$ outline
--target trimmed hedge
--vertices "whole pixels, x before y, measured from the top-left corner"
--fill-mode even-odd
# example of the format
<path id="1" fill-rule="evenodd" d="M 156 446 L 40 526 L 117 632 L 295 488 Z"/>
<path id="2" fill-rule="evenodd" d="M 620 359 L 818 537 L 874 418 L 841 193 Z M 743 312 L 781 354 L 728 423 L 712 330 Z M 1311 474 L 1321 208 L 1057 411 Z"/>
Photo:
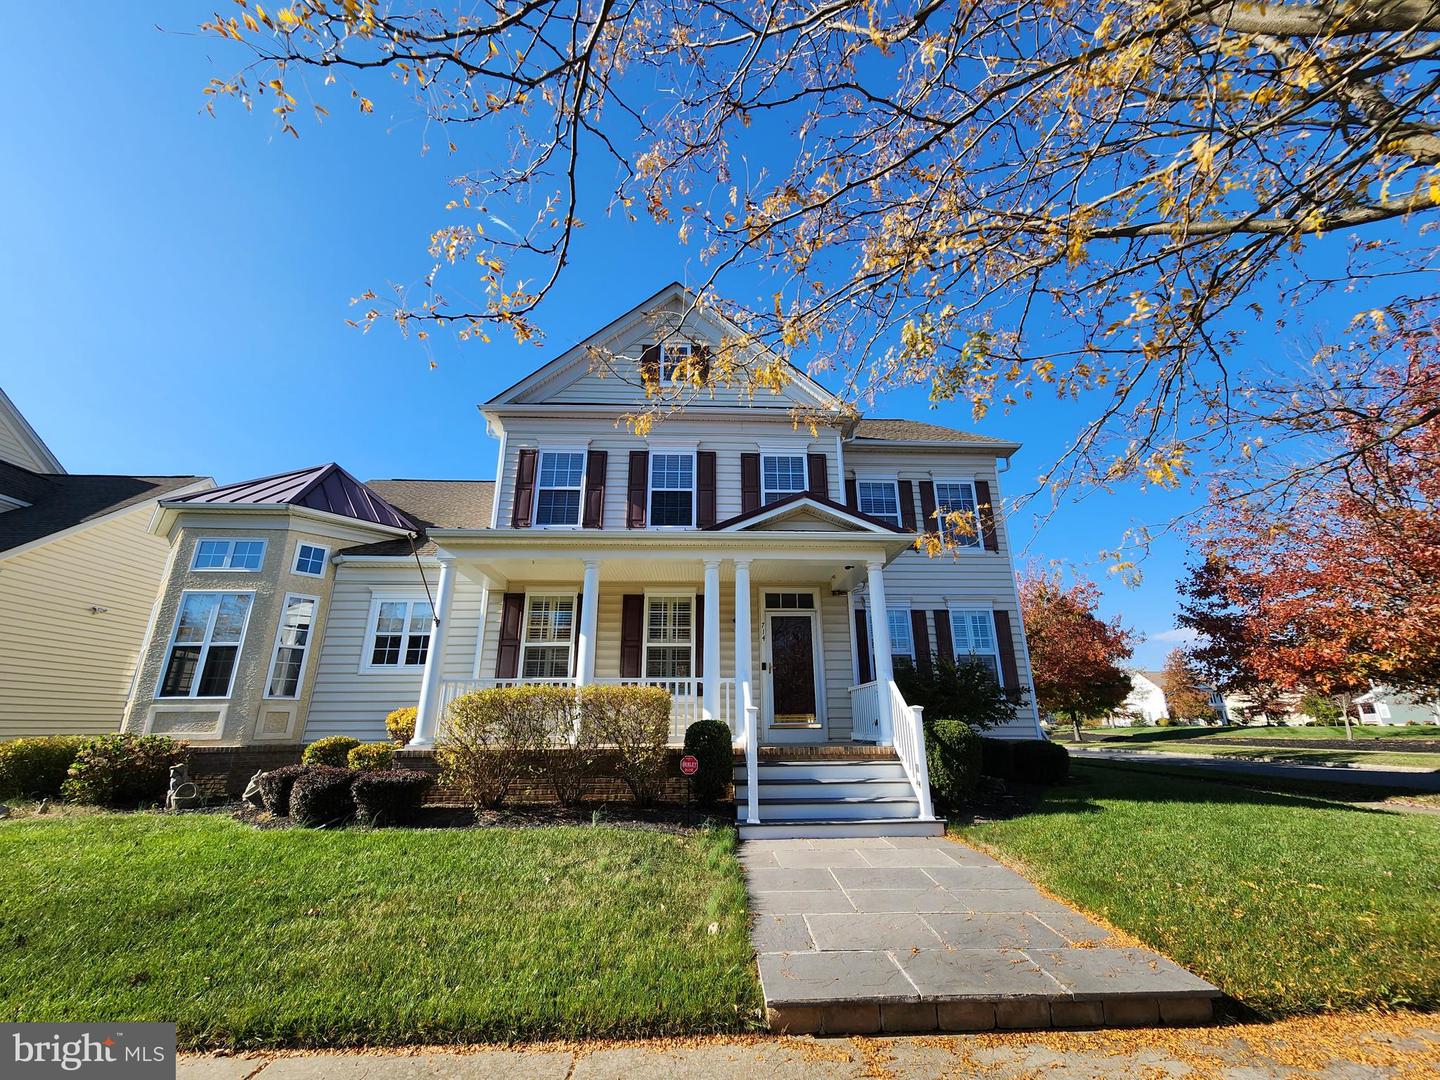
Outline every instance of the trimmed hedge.
<path id="1" fill-rule="evenodd" d="M 69 801 L 120 808 L 163 803 L 168 790 L 170 767 L 187 761 L 187 752 L 183 745 L 166 736 L 123 733 L 90 738 L 79 750 L 62 786 L 62 795 Z"/>
<path id="2" fill-rule="evenodd" d="M 307 767 L 292 785 L 290 800 L 290 816 L 295 823 L 307 827 L 327 827 L 345 824 L 354 815 L 355 807 L 351 792 L 352 785 L 359 774 L 351 770 L 322 765 Z"/>
<path id="3" fill-rule="evenodd" d="M 288 817 L 290 813 L 290 805 L 292 789 L 296 781 L 310 767 L 302 765 L 295 764 L 283 766 L 262 774 L 258 781 L 261 797 L 268 812 L 275 816 Z"/>
<path id="4" fill-rule="evenodd" d="M 937 805 L 946 809 L 957 809 L 973 796 L 980 777 L 983 740 L 977 731 L 963 720 L 940 719 L 926 723 L 926 758 L 932 797 Z"/>
<path id="5" fill-rule="evenodd" d="M 56 735 L 18 739 L 0 744 L 0 800 L 23 798 L 37 799 L 58 797 L 76 756 L 89 740 L 86 736 Z"/>
<path id="6" fill-rule="evenodd" d="M 1065 782 L 1069 774 L 1069 753 L 1063 745 L 1047 740 L 1010 740 L 986 738 L 982 740 L 981 771 L 983 775 L 1030 784 L 1048 785 Z"/>
<path id="7" fill-rule="evenodd" d="M 408 744 L 413 737 L 417 718 L 417 707 L 410 706 L 395 709 L 388 714 L 385 721 L 387 732 L 392 740 L 401 746 Z"/>
<path id="8" fill-rule="evenodd" d="M 434 781 L 428 773 L 415 770 L 392 769 L 387 771 L 361 773 L 352 783 L 351 792 L 358 819 L 361 823 L 373 826 L 409 824 L 418 815 L 425 792 Z"/>
<path id="9" fill-rule="evenodd" d="M 449 705 L 444 733 L 436 746 L 436 758 L 440 765 L 444 784 L 458 791 L 475 808 L 493 808 L 502 805 L 516 779 L 533 774 L 537 753 L 548 744 L 550 723 L 547 713 L 553 707 L 556 688 L 538 685 L 482 689 L 459 696 Z M 573 691 L 560 690 L 567 699 L 573 697 Z"/>
<path id="10" fill-rule="evenodd" d="M 348 756 L 351 750 L 361 745 L 360 740 L 347 736 L 330 736 L 315 741 L 306 746 L 302 754 L 302 763 L 307 765 L 328 766 L 335 768 L 344 768 L 347 764 Z"/>
<path id="11" fill-rule="evenodd" d="M 671 695 L 661 687 L 601 685 L 592 684 L 582 688 L 579 694 L 583 725 L 591 726 L 599 743 L 615 747 L 621 776 L 638 805 L 648 806 L 657 801 L 665 780 L 666 753 L 670 726 Z"/>
<path id="12" fill-rule="evenodd" d="M 684 753 L 697 757 L 699 770 L 690 780 L 691 789 L 697 802 L 704 806 L 710 806 L 726 798 L 733 777 L 734 765 L 732 733 L 726 723 L 713 719 L 694 722 L 687 727 L 684 739 Z"/>
<path id="13" fill-rule="evenodd" d="M 349 768 L 364 771 L 378 771 L 390 769 L 394 763 L 395 747 L 387 743 L 369 743 L 354 747 L 348 752 L 346 764 Z"/>

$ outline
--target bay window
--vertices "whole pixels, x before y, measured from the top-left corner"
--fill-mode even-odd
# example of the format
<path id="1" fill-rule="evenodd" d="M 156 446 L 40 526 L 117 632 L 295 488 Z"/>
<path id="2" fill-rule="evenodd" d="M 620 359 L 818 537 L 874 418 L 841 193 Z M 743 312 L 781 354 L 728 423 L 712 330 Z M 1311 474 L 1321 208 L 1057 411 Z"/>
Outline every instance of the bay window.
<path id="1" fill-rule="evenodd" d="M 261 569 L 267 542 L 260 539 L 235 539 L 203 538 L 197 541 L 191 566 L 193 571 L 222 571 L 257 572 Z"/>
<path id="2" fill-rule="evenodd" d="M 284 600 L 265 692 L 267 698 L 298 698 L 318 601 L 316 597 L 288 594 Z"/>
<path id="3" fill-rule="evenodd" d="M 156 698 L 192 697 L 225 698 L 230 695 L 238 654 L 241 647 L 254 597 L 254 592 L 215 592 L 187 591 L 182 594 Z"/>

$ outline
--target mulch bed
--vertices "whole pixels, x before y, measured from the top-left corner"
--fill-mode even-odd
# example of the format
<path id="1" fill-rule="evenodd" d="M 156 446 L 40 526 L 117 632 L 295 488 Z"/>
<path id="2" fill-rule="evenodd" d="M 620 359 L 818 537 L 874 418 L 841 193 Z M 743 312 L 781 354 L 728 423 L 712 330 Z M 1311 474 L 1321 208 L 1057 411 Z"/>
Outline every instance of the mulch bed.
<path id="1" fill-rule="evenodd" d="M 683 835 L 696 833 L 712 825 L 732 826 L 735 820 L 733 811 L 722 805 L 706 811 L 698 807 L 664 804 L 643 808 L 627 803 L 605 803 L 573 808 L 555 806 L 509 807 L 477 813 L 466 807 L 424 806 L 415 822 L 402 828 L 421 829 L 546 828 L 565 826 L 599 826 Z M 247 804 L 230 803 L 209 809 L 229 812 L 236 819 L 259 829 L 296 828 L 288 818 L 275 817 L 263 810 Z"/>

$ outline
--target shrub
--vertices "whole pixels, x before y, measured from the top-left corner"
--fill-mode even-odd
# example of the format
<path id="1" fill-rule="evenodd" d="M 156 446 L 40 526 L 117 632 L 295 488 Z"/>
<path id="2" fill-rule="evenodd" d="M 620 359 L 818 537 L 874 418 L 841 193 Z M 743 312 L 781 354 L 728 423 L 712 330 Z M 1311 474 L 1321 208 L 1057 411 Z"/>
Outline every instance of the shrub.
<path id="1" fill-rule="evenodd" d="M 379 772 L 365 772 L 355 777 L 350 789 L 358 819 L 365 824 L 373 826 L 406 824 L 412 822 L 418 814 L 425 793 L 434 781 L 429 774 L 416 770 L 392 769 Z"/>
<path id="2" fill-rule="evenodd" d="M 537 711 L 537 720 L 545 729 L 544 750 L 537 756 L 538 770 L 550 784 L 561 805 L 572 806 L 579 802 L 597 760 L 597 738 L 592 724 L 588 723 L 579 707 L 575 690 L 566 687 L 548 686 L 527 687 L 529 705 Z"/>
<path id="3" fill-rule="evenodd" d="M 345 761 L 349 768 L 364 771 L 377 771 L 390 769 L 394 764 L 395 748 L 388 743 L 371 743 L 357 746 L 351 749 Z"/>
<path id="4" fill-rule="evenodd" d="M 1046 785 L 1063 783 L 1069 776 L 1069 752 L 1063 745 L 1046 740 L 1022 740 L 1015 743 L 1012 752 L 1014 779 L 1026 783 Z"/>
<path id="5" fill-rule="evenodd" d="M 981 731 L 1010 722 L 1017 711 L 1018 697 L 1001 688 L 991 670 L 976 658 L 950 659 L 937 656 L 919 666 L 903 661 L 895 670 L 895 680 L 907 704 L 922 706 L 929 718 L 962 720 L 975 729 Z"/>
<path id="6" fill-rule="evenodd" d="M 413 739 L 417 716 L 417 710 L 415 706 L 396 708 L 388 714 L 385 721 L 387 731 L 391 739 L 401 746 L 408 744 Z"/>
<path id="7" fill-rule="evenodd" d="M 316 740 L 305 747 L 302 756 L 302 762 L 307 765 L 320 765 L 341 768 L 345 767 L 351 750 L 361 745 L 360 740 L 347 736 L 331 736 Z"/>
<path id="8" fill-rule="evenodd" d="M 37 799 L 58 796 L 71 766 L 80 750 L 88 741 L 86 737 L 58 735 L 18 739 L 0 744 L 0 800 L 29 797 Z"/>
<path id="9" fill-rule="evenodd" d="M 1163 715 L 1157 718 L 1156 723 L 1156 727 L 1167 728 L 1173 726 L 1177 723 L 1167 715 Z"/>
<path id="10" fill-rule="evenodd" d="M 582 725 L 591 725 L 600 743 L 614 747 L 621 776 L 638 804 L 650 806 L 658 799 L 664 779 L 671 706 L 670 694 L 661 687 L 638 686 L 591 685 L 581 688 Z"/>
<path id="11" fill-rule="evenodd" d="M 926 723 L 926 757 L 932 796 L 937 805 L 949 809 L 960 807 L 974 795 L 981 771 L 982 739 L 978 732 L 962 720 L 940 719 Z"/>
<path id="12" fill-rule="evenodd" d="M 981 742 L 981 775 L 1008 779 L 1012 778 L 1014 773 L 1013 765 L 1015 740 L 992 738 L 983 738 Z"/>
<path id="13" fill-rule="evenodd" d="M 327 827 L 343 824 L 351 818 L 355 809 L 351 794 L 351 787 L 358 774 L 352 770 L 323 765 L 313 765 L 306 768 L 294 782 L 290 798 L 290 816 L 296 824 L 309 827 Z"/>
<path id="14" fill-rule="evenodd" d="M 262 774 L 258 781 L 261 797 L 267 811 L 276 816 L 289 816 L 292 788 L 296 781 L 309 767 L 303 765 L 295 764 L 280 767 Z"/>
<path id="15" fill-rule="evenodd" d="M 139 736 L 129 733 L 93 737 L 80 748 L 62 786 L 62 795 L 69 801 L 112 807 L 126 807 L 163 803 L 168 789 L 169 771 L 172 765 L 184 763 L 187 755 L 183 745 L 168 737 L 155 735 Z"/>
<path id="16" fill-rule="evenodd" d="M 690 780 L 692 792 L 700 804 L 709 806 L 727 797 L 734 770 L 733 739 L 728 725 L 718 720 L 701 720 L 687 726 L 684 741 L 684 752 L 697 757 L 699 770 Z"/>
<path id="17" fill-rule="evenodd" d="M 548 736 L 546 709 L 553 706 L 547 693 L 555 688 L 540 686 L 486 688 L 459 696 L 450 704 L 445 729 L 435 749 L 444 784 L 457 790 L 475 808 L 501 806 L 517 778 L 534 774 L 538 754 L 545 747 Z"/>

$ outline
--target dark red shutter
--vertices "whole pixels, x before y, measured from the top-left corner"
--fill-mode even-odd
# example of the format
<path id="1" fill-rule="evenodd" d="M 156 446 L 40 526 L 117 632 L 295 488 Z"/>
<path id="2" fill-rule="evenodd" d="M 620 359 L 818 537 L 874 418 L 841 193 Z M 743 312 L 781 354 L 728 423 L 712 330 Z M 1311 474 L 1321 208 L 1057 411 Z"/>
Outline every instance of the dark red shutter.
<path id="1" fill-rule="evenodd" d="M 530 527 L 532 520 L 538 451 L 534 449 L 520 449 L 518 458 L 512 514 L 512 527 Z"/>
<path id="2" fill-rule="evenodd" d="M 823 453 L 809 453 L 808 458 L 808 494 L 827 500 L 829 496 L 827 456 Z"/>
<path id="3" fill-rule="evenodd" d="M 711 357 L 711 351 L 709 345 L 699 344 L 695 346 L 696 360 L 696 374 L 701 385 L 708 385 Z"/>
<path id="4" fill-rule="evenodd" d="M 976 480 L 975 484 L 976 498 L 980 521 L 982 546 L 985 550 L 998 551 L 995 510 L 991 503 L 991 492 L 989 482 Z"/>
<path id="5" fill-rule="evenodd" d="M 865 610 L 857 608 L 854 613 L 856 650 L 858 663 L 859 683 L 868 683 L 874 678 L 873 673 L 871 653 L 868 638 Z"/>
<path id="6" fill-rule="evenodd" d="M 898 495 L 902 528 L 915 533 L 917 529 L 915 514 L 914 494 L 912 482 L 901 478 L 898 482 Z"/>
<path id="7" fill-rule="evenodd" d="M 697 527 L 703 528 L 716 524 L 716 455 L 714 451 L 697 451 Z"/>
<path id="8" fill-rule="evenodd" d="M 760 455 L 756 453 L 741 453 L 741 512 L 746 513 L 759 509 L 761 502 L 760 465 Z"/>
<path id="9" fill-rule="evenodd" d="M 850 509 L 859 511 L 857 483 L 854 477 L 845 479 L 846 504 Z"/>
<path id="10" fill-rule="evenodd" d="M 704 627 L 705 601 L 703 595 L 698 595 L 695 600 L 694 611 L 695 625 L 694 629 L 695 647 L 695 668 L 691 676 L 697 680 L 697 689 L 703 699 L 703 682 L 698 680 L 702 680 L 704 669 L 705 633 Z"/>
<path id="11" fill-rule="evenodd" d="M 917 667 L 924 671 L 929 671 L 931 667 L 932 652 L 926 612 L 922 609 L 914 609 L 910 611 L 912 635 Z"/>
<path id="12" fill-rule="evenodd" d="M 576 676 L 578 669 L 579 637 L 583 608 L 583 594 L 576 594 L 572 626 L 572 658 L 570 674 L 572 678 Z"/>
<path id="13" fill-rule="evenodd" d="M 646 510 L 648 484 L 649 454 L 647 450 L 630 451 L 629 462 L 627 520 L 627 529 L 645 528 L 647 519 Z"/>
<path id="14" fill-rule="evenodd" d="M 936 644 L 936 654 L 943 660 L 954 662 L 955 654 L 949 609 L 934 609 Z"/>
<path id="15" fill-rule="evenodd" d="M 625 594 L 622 599 L 620 675 L 625 678 L 639 678 L 642 674 L 642 657 L 644 610 L 644 594 Z"/>
<path id="16" fill-rule="evenodd" d="M 937 507 L 933 481 L 923 480 L 919 482 L 919 488 L 923 529 L 926 535 L 936 535 L 939 531 L 939 524 L 935 517 Z"/>
<path id="17" fill-rule="evenodd" d="M 603 528 L 603 521 L 606 481 L 608 466 L 608 452 L 603 450 L 589 450 L 587 457 L 585 484 L 585 501 L 582 520 L 583 528 Z"/>
<path id="18" fill-rule="evenodd" d="M 496 678 L 511 679 L 518 676 L 522 624 L 525 600 L 525 593 L 504 593 L 496 665 Z"/>
<path id="19" fill-rule="evenodd" d="M 660 362 L 660 345 L 652 344 L 644 347 L 640 362 L 640 370 L 642 379 L 648 394 L 653 387 L 658 386 Z"/>
<path id="20" fill-rule="evenodd" d="M 1014 696 L 1018 695 L 1021 687 L 1010 619 L 1008 612 L 1000 610 L 993 611 L 996 637 L 999 647 L 1001 673 L 1005 688 Z"/>

